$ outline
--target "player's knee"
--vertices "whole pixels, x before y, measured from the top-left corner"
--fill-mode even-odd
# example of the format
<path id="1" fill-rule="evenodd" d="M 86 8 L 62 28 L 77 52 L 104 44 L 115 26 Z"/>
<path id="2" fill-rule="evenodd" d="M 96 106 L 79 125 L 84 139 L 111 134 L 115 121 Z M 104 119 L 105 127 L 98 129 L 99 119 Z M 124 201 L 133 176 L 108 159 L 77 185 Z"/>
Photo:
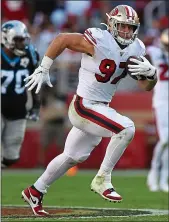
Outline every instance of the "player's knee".
<path id="1" fill-rule="evenodd" d="M 74 157 L 74 159 L 77 163 L 81 163 L 85 161 L 86 159 L 87 161 L 87 158 L 91 155 L 89 154 L 87 155 L 83 155 Z"/>
<path id="2" fill-rule="evenodd" d="M 20 158 L 13 159 L 9 159 L 3 158 L 1 162 L 1 167 L 4 168 L 8 167 L 16 163 L 16 161 L 17 163 Z"/>
<path id="3" fill-rule="evenodd" d="M 135 134 L 135 129 L 134 122 L 132 125 L 126 128 L 122 131 L 121 131 L 120 135 L 121 133 L 125 138 L 127 140 L 130 142 L 133 138 Z"/>
<path id="4" fill-rule="evenodd" d="M 66 156 L 70 156 L 69 157 L 74 164 L 81 163 L 85 161 L 90 155 L 91 154 L 85 154 L 87 155 L 83 154 L 80 154 L 80 155 L 77 153 L 73 155 L 69 154 L 65 154 Z"/>

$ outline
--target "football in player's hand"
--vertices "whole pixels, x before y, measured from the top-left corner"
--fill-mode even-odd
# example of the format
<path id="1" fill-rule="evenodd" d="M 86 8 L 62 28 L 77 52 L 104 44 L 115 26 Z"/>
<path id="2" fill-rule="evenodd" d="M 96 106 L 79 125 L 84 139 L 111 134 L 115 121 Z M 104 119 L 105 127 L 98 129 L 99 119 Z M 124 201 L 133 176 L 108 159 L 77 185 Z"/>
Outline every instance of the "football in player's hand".
<path id="1" fill-rule="evenodd" d="M 129 74 L 131 78 L 135 79 L 136 80 L 144 80 L 147 78 L 145 76 L 141 75 L 136 75 L 138 76 L 132 75 L 131 76 L 131 71 L 130 73 L 128 65 L 137 65 L 137 64 L 129 60 L 132 59 L 130 58 L 136 59 L 140 61 L 143 61 L 141 57 L 134 56 L 130 56 L 127 60 L 126 62 L 126 66 L 127 74 Z"/>

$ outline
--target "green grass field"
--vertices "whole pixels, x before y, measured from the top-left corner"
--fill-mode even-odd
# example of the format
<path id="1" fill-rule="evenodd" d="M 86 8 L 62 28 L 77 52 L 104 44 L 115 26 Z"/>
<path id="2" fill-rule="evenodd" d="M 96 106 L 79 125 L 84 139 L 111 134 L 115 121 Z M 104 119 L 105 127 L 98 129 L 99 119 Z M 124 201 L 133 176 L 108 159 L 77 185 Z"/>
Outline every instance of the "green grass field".
<path id="1" fill-rule="evenodd" d="M 168 216 L 165 211 L 168 210 L 168 194 L 160 192 L 153 193 L 148 191 L 146 184 L 146 177 L 145 173 L 136 172 L 132 173 L 125 172 L 119 173 L 115 171 L 112 178 L 112 182 L 116 189 L 123 197 L 123 203 L 111 203 L 103 199 L 98 195 L 90 191 L 90 184 L 95 174 L 93 171 L 80 171 L 76 176 L 70 177 L 64 176 L 52 185 L 44 199 L 44 206 L 49 207 L 54 207 L 51 209 L 61 209 L 63 208 L 76 210 L 76 212 L 62 213 L 63 214 L 52 215 L 52 218 L 35 218 L 30 211 L 28 215 L 17 216 L 17 212 L 9 216 L 2 215 L 2 221 L 76 221 L 168 221 Z M 33 183 L 43 171 L 17 171 L 7 170 L 2 172 L 2 198 L 1 202 L 3 207 L 7 205 L 14 206 L 16 210 L 22 207 L 27 206 L 21 198 L 21 191 L 25 188 Z M 144 212 L 144 215 L 137 215 L 141 208 Z M 148 209 L 154 209 L 153 213 Z M 133 211 L 130 209 L 136 209 Z"/>

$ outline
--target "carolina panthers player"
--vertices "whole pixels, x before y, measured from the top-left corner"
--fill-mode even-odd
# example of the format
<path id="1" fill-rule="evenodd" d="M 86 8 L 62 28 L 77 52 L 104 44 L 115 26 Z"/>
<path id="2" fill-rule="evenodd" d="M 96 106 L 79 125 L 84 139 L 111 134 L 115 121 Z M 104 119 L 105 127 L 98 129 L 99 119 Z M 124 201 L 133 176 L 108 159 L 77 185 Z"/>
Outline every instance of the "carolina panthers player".
<path id="1" fill-rule="evenodd" d="M 1 52 L 1 130 L 2 148 L 1 167 L 4 168 L 10 166 L 18 161 L 20 156 L 20 151 L 25 132 L 26 124 L 26 116 L 28 119 L 37 120 L 38 118 L 38 112 L 40 104 L 38 97 L 32 90 L 32 104 L 28 112 L 26 107 L 28 99 L 28 95 L 27 91 L 24 86 L 24 78 L 28 77 L 35 69 L 38 63 L 39 58 L 38 54 L 30 43 L 30 36 L 24 23 L 16 20 L 12 20 L 3 24 L 1 31 L 2 35 Z"/>
<path id="2" fill-rule="evenodd" d="M 31 90 L 37 85 L 36 93 L 38 93 L 44 81 L 52 88 L 49 75 L 49 70 L 55 58 L 66 48 L 76 51 L 82 52 L 81 66 L 79 70 L 79 81 L 76 93 L 69 107 L 69 118 L 73 126 L 66 140 L 63 153 L 56 157 L 50 162 L 45 171 L 35 183 L 31 186 L 22 191 L 22 196 L 32 208 L 34 214 L 38 216 L 44 216 L 48 213 L 42 209 L 42 199 L 48 188 L 53 182 L 59 178 L 70 168 L 78 163 L 86 160 L 92 151 L 100 142 L 103 137 L 111 137 L 110 142 L 108 145 L 104 159 L 98 172 L 91 184 L 91 189 L 97 193 L 103 198 L 113 202 L 122 202 L 122 197 L 115 190 L 111 182 L 111 174 L 112 170 L 134 136 L 135 130 L 134 123 L 128 118 L 116 112 L 113 108 L 109 107 L 109 103 L 114 95 L 119 82 L 127 75 L 125 68 L 127 59 L 131 56 L 142 56 L 143 60 L 142 62 L 135 59 L 130 59 L 137 64 L 129 66 L 129 71 L 136 76 L 140 74 L 146 76 L 145 80 L 138 80 L 138 84 L 145 90 L 152 90 L 155 85 L 157 80 L 156 73 L 156 68 L 149 63 L 147 59 L 143 57 L 145 54 L 145 49 L 144 45 L 137 37 L 140 24 L 138 16 L 134 9 L 126 5 L 118 5 L 108 15 L 107 30 L 103 30 L 96 28 L 90 28 L 85 31 L 84 35 L 75 33 L 61 33 L 55 38 L 48 48 L 40 65 L 31 76 L 26 78 L 26 86 Z"/>
<path id="3" fill-rule="evenodd" d="M 154 89 L 153 94 L 153 100 L 152 102 L 156 121 L 158 136 L 159 134 L 159 140 L 156 145 L 153 153 L 153 157 L 151 163 L 151 168 L 148 175 L 147 183 L 150 191 L 155 192 L 160 190 L 164 192 L 169 192 L 168 175 L 168 148 L 169 150 L 168 143 L 169 126 L 168 117 L 169 113 L 168 111 L 169 95 L 168 97 L 169 87 L 169 56 L 168 52 L 169 48 L 169 29 L 167 29 L 162 32 L 160 40 L 160 47 L 152 46 L 147 47 L 147 53 L 150 57 L 153 63 L 157 68 L 158 82 Z"/>

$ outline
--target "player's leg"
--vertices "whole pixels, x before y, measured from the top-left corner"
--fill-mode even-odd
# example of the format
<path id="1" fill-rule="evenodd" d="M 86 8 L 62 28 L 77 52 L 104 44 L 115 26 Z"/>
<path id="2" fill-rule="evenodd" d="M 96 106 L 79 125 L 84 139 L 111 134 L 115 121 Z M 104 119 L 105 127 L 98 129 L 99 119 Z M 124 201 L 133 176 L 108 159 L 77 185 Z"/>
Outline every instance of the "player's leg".
<path id="1" fill-rule="evenodd" d="M 134 136 L 135 130 L 134 124 L 131 120 L 127 119 L 129 120 L 124 124 L 125 128 L 120 132 L 112 136 L 107 148 L 105 156 L 98 172 L 91 184 L 91 189 L 99 193 L 105 199 L 115 202 L 119 202 L 123 199 L 122 198 L 115 190 L 111 182 L 111 173 L 116 164 L 129 144 L 132 140 Z M 123 123 L 124 117 L 117 113 L 116 117 L 116 121 L 119 122 Z M 128 121 L 128 125 L 127 127 L 127 123 Z"/>
<path id="2" fill-rule="evenodd" d="M 165 192 L 169 192 L 169 183 L 168 185 L 169 174 L 168 170 L 169 166 L 168 157 L 169 159 L 168 155 L 169 157 L 169 148 L 167 143 L 165 147 L 164 145 L 164 149 L 161 157 L 161 161 L 162 165 L 161 166 L 160 177 L 159 186 L 161 191 Z"/>
<path id="3" fill-rule="evenodd" d="M 159 141 L 158 141 L 154 149 L 153 154 L 152 160 L 151 163 L 151 168 L 148 174 L 147 180 L 147 184 L 150 191 L 154 192 L 159 190 L 159 185 L 158 181 L 159 179 L 159 175 L 161 163 L 162 146 L 161 142 Z"/>
<path id="4" fill-rule="evenodd" d="M 150 190 L 151 191 L 157 191 L 160 189 L 159 184 L 159 178 L 160 180 L 160 186 L 162 187 L 161 189 L 168 186 L 168 182 L 164 184 L 165 183 L 163 182 L 168 180 L 168 160 L 167 156 L 165 158 L 165 151 L 167 155 L 167 152 L 169 152 L 165 150 L 168 149 L 168 116 L 167 112 L 168 108 L 162 106 L 155 109 L 155 113 L 157 129 L 159 137 L 159 140 L 155 147 L 153 154 L 152 160 L 151 162 L 151 166 L 150 170 L 148 174 L 147 183 Z M 161 166 L 161 170 L 160 172 L 160 168 Z M 167 165 L 167 170 L 166 168 Z"/>
<path id="5" fill-rule="evenodd" d="M 73 127 L 69 133 L 67 138 L 66 140 L 64 152 L 53 159 L 48 165 L 45 171 L 40 177 L 34 184 L 33 186 L 26 189 L 22 192 L 22 195 L 25 200 L 29 203 L 35 215 L 42 215 L 40 216 L 46 215 L 46 212 L 42 211 L 42 206 L 37 200 L 37 203 L 32 202 L 37 199 L 42 199 L 44 193 L 46 193 L 48 187 L 55 181 L 59 178 L 66 173 L 67 170 L 78 163 L 82 162 L 88 158 L 91 152 L 95 147 L 97 145 L 98 145 L 102 138 L 100 137 L 94 136 L 88 133 L 86 133 L 74 127 Z"/>
<path id="6" fill-rule="evenodd" d="M 169 190 L 169 186 L 168 182 L 169 176 L 169 162 L 168 157 L 169 153 L 168 148 L 169 150 L 169 142 L 168 138 L 169 134 L 169 127 L 168 106 L 167 108 L 165 103 L 165 106 L 161 107 L 161 108 L 159 111 L 160 115 L 161 113 L 161 118 L 159 119 L 157 124 L 158 124 L 159 137 L 162 145 L 161 163 L 161 168 L 160 172 L 159 185 L 161 191 L 168 192 Z"/>
<path id="7" fill-rule="evenodd" d="M 6 167 L 3 163 L 2 161 L 3 159 L 3 134 L 5 127 L 5 119 L 3 115 L 1 113 L 1 168 L 5 168 Z"/>
<path id="8" fill-rule="evenodd" d="M 101 140 L 101 137 L 95 137 L 88 133 L 86 133 L 74 127 L 73 127 L 69 133 L 67 138 L 65 144 L 64 152 L 58 156 L 53 159 L 48 165 L 46 170 L 34 185 L 37 189 L 43 193 L 44 193 L 47 188 L 57 179 L 61 177 L 69 168 L 77 164 L 78 163 L 85 161 L 89 156 L 91 152 L 95 147 Z"/>
<path id="9" fill-rule="evenodd" d="M 13 121 L 5 119 L 5 127 L 3 131 L 3 137 L 2 135 L 3 145 L 3 153 L 2 166 L 7 167 L 15 163 L 19 160 L 20 156 L 20 151 L 21 147 L 24 137 L 26 125 L 26 121 L 25 119 L 17 120 L 13 120 Z"/>
<path id="10" fill-rule="evenodd" d="M 111 183 L 111 174 L 112 170 L 119 159 L 132 139 L 134 135 L 135 131 L 134 123 L 128 118 L 119 114 L 113 109 L 101 103 L 97 103 L 93 102 L 77 97 L 75 97 L 71 105 L 69 112 L 69 117 L 73 124 L 80 128 L 80 127 L 84 130 L 94 135 L 99 135 L 103 137 L 112 137 L 106 151 L 104 159 L 98 173 L 92 182 L 91 189 L 95 191 L 100 194 L 103 198 L 108 199 L 114 201 L 121 201 L 121 196 L 116 193 Z"/>

